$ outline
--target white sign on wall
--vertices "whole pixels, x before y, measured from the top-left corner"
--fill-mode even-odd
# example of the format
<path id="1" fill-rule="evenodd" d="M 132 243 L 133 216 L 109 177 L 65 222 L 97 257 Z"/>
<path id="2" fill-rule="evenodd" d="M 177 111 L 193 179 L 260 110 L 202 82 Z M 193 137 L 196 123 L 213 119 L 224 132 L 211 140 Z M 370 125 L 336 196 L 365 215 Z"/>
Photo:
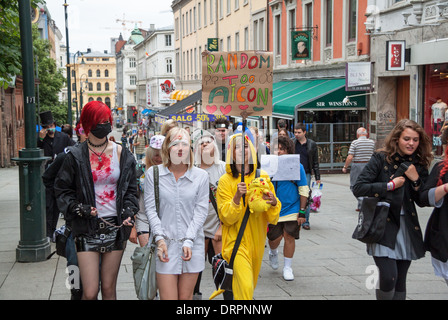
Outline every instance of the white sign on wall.
<path id="1" fill-rule="evenodd" d="M 346 91 L 360 91 L 365 90 L 370 91 L 372 82 L 371 71 L 371 62 L 347 62 L 346 65 Z"/>

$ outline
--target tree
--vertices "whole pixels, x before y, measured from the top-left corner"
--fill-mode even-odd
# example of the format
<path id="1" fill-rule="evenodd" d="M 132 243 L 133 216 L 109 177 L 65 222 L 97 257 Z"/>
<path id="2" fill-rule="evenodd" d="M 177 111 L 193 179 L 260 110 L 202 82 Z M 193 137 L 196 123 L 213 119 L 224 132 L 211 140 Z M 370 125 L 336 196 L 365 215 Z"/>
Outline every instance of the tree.
<path id="1" fill-rule="evenodd" d="M 2 86 L 6 89 L 15 75 L 21 74 L 22 67 L 21 54 L 20 29 L 19 26 L 19 1 L 15 0 L 0 0 L 0 86 Z M 34 7 L 43 0 L 31 0 L 31 5 Z"/>
<path id="2" fill-rule="evenodd" d="M 36 26 L 33 26 L 33 41 L 35 61 L 37 62 L 38 68 L 39 91 L 38 95 L 40 110 L 38 111 L 42 112 L 48 110 L 52 111 L 53 116 L 57 124 L 61 125 L 66 123 L 67 113 L 68 107 L 66 103 L 61 103 L 58 96 L 65 84 L 66 80 L 61 71 L 57 66 L 56 61 L 50 57 L 51 46 L 49 41 L 44 39 L 40 39 L 38 31 Z"/>

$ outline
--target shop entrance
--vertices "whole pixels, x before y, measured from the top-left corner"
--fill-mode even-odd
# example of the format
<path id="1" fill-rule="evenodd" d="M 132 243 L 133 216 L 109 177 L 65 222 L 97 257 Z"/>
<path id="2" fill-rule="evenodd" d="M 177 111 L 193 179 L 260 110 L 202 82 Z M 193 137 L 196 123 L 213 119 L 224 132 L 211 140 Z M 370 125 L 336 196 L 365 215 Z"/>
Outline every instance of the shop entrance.
<path id="1" fill-rule="evenodd" d="M 347 156 L 349 147 L 352 141 L 357 139 L 356 132 L 359 127 L 365 127 L 366 119 L 366 110 L 335 110 L 333 111 L 320 111 L 316 112 L 312 111 L 298 112 L 298 122 L 305 123 L 307 128 L 307 136 L 318 144 L 319 166 L 322 168 L 331 169 L 343 167 Z"/>

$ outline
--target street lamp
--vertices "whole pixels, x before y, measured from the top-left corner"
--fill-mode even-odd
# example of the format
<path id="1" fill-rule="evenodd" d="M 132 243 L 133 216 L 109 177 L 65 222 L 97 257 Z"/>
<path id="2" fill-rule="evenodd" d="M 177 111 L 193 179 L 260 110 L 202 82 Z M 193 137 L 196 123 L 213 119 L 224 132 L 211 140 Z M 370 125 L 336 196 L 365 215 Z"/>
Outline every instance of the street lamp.
<path id="1" fill-rule="evenodd" d="M 85 87 L 86 88 L 87 88 L 89 83 L 88 80 L 88 76 L 86 74 L 82 74 L 81 76 L 80 74 L 80 112 L 82 111 L 83 105 L 83 92 L 84 94 L 83 87 L 83 82 L 82 80 L 84 75 L 86 78 L 86 79 L 84 83 Z"/>
<path id="2" fill-rule="evenodd" d="M 77 91 L 76 82 L 77 84 L 76 77 L 76 65 L 77 59 L 81 54 L 82 59 L 80 64 L 83 65 L 85 64 L 83 56 L 83 53 L 79 51 L 78 51 L 74 54 L 73 59 L 74 57 L 74 70 L 73 68 L 74 85 L 75 99 L 72 100 L 76 101 L 76 120 L 77 122 L 79 118 L 78 107 Z M 71 88 L 70 89 L 71 91 Z"/>
<path id="3" fill-rule="evenodd" d="M 73 125 L 72 115 L 71 96 L 71 84 L 70 63 L 70 58 L 69 41 L 68 22 L 68 18 L 67 9 L 68 5 L 65 0 L 63 6 L 64 6 L 65 14 L 65 20 L 66 38 L 67 60 L 67 66 L 66 64 L 67 72 L 67 96 L 68 108 L 67 123 L 71 125 Z"/>

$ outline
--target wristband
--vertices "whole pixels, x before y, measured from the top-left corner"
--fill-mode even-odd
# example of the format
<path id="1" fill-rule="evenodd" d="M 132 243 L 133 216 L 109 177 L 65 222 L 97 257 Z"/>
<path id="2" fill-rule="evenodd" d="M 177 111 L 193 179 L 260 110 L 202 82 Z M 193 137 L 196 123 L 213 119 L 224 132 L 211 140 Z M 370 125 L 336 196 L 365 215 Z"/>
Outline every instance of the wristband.
<path id="1" fill-rule="evenodd" d="M 388 184 L 387 182 L 387 189 L 388 191 L 392 191 L 395 190 L 395 185 L 394 181 L 391 180 Z"/>
<path id="2" fill-rule="evenodd" d="M 44 141 L 44 138 L 39 137 L 40 141 Z"/>

